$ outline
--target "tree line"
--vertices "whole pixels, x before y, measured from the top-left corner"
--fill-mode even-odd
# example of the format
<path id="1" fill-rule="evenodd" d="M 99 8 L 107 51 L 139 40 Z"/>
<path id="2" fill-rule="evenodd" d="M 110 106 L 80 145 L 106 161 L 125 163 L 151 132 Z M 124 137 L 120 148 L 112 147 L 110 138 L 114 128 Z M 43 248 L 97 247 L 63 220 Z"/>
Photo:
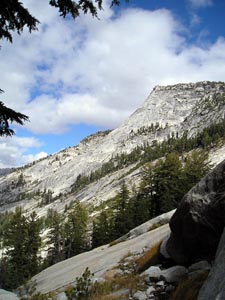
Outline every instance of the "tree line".
<path id="1" fill-rule="evenodd" d="M 93 182 L 98 180 L 108 174 L 116 171 L 135 163 L 139 164 L 139 166 L 143 165 L 148 162 L 150 162 L 163 157 L 168 154 L 175 152 L 181 155 L 184 152 L 188 152 L 192 150 L 200 148 L 206 150 L 211 147 L 218 143 L 220 139 L 225 137 L 225 119 L 220 122 L 211 124 L 201 132 L 192 137 L 188 137 L 188 132 L 184 132 L 180 137 L 178 133 L 172 133 L 162 142 L 153 141 L 151 144 L 146 143 L 145 145 L 136 147 L 130 154 L 124 153 L 118 154 L 113 157 L 107 162 L 103 164 L 100 168 L 94 171 L 87 175 L 78 175 L 75 182 L 71 187 L 71 193 L 76 192 L 80 190 L 89 184 Z"/>
<path id="2" fill-rule="evenodd" d="M 3 251 L 0 263 L 0 287 L 10 290 L 14 289 L 27 281 L 31 277 L 45 268 L 58 262 L 90 249 L 88 245 L 87 225 L 88 217 L 88 213 L 85 207 L 78 202 L 74 206 L 65 219 L 63 215 L 53 210 L 49 210 L 46 218 L 39 218 L 34 211 L 29 217 L 25 215 L 21 208 L 17 208 L 14 213 L 6 213 L 0 216 L 0 229 L 1 247 Z M 47 240 L 44 248 L 46 253 L 43 258 L 40 251 L 43 246 L 41 237 L 47 229 Z"/>
<path id="3" fill-rule="evenodd" d="M 209 164 L 207 161 L 208 154 L 203 151 L 194 151 L 181 159 L 177 153 L 170 153 L 163 159 L 159 159 L 155 165 L 150 164 L 144 167 L 143 175 L 141 183 L 138 189 L 134 189 L 131 193 L 123 182 L 119 193 L 115 198 L 113 203 L 109 209 L 103 209 L 97 218 L 93 221 L 92 247 L 100 246 L 120 237 L 128 232 L 133 228 L 161 214 L 176 208 L 183 197 L 209 170 Z"/>
<path id="4" fill-rule="evenodd" d="M 97 217 L 91 219 L 88 215 L 88 209 L 83 204 L 76 202 L 66 215 L 61 214 L 53 210 L 48 211 L 47 217 L 43 218 L 38 218 L 35 212 L 27 217 L 20 207 L 13 213 L 7 213 L 0 216 L 0 226 L 1 248 L 4 249 L 0 264 L 1 271 L 0 280 L 0 287 L 8 289 L 14 289 L 45 268 L 63 260 L 101 245 L 106 244 L 125 234 L 131 229 L 152 218 L 160 214 L 171 210 L 177 207 L 184 194 L 208 172 L 209 166 L 207 162 L 207 152 L 197 150 L 188 155 L 181 157 L 176 153 L 169 153 L 164 159 L 160 159 L 154 164 L 147 164 L 143 170 L 143 174 L 140 186 L 130 191 L 124 182 L 122 182 L 118 195 L 109 201 L 108 209 L 103 209 Z M 40 249 L 43 248 L 41 236 L 46 235 L 47 231 L 47 240 L 44 248 L 46 253 L 41 258 Z"/>

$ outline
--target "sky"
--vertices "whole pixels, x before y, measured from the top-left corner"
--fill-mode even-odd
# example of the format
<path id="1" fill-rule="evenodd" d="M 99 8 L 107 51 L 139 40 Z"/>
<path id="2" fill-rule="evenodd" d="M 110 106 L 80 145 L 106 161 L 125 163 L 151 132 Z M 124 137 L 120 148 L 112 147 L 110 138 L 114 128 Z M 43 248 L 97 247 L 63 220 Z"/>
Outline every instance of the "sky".
<path id="1" fill-rule="evenodd" d="M 130 0 L 128 4 L 122 0 L 119 7 L 111 7 L 108 0 L 103 1 L 104 10 L 99 13 L 99 19 L 95 19 L 88 15 L 82 15 L 74 21 L 69 18 L 64 19 L 59 16 L 57 10 L 49 5 L 47 0 L 22 0 L 23 4 L 40 22 L 38 30 L 30 34 L 26 29 L 20 36 L 14 34 L 12 44 L 4 40 L 0 41 L 0 87 L 5 93 L 0 96 L 5 105 L 29 116 L 30 120 L 23 126 L 14 126 L 16 136 L 0 139 L 0 168 L 20 166 L 58 151 L 67 147 L 77 145 L 84 137 L 97 131 L 116 128 L 143 103 L 155 85 L 164 85 L 207 80 L 214 81 L 225 81 L 225 0 Z"/>

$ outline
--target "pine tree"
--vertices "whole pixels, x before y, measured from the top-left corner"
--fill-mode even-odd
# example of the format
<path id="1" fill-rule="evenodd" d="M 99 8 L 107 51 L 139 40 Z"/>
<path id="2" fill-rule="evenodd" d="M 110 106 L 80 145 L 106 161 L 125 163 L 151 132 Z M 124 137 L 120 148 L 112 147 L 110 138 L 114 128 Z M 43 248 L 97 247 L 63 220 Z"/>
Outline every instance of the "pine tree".
<path id="1" fill-rule="evenodd" d="M 154 175 L 154 168 L 150 163 L 143 168 L 143 172 L 142 179 L 138 193 L 139 196 L 137 197 L 143 202 L 143 206 L 145 206 L 145 210 L 144 214 L 148 215 L 150 219 L 151 218 L 155 216 L 155 210 L 153 196 L 154 187 L 153 183 Z"/>
<path id="2" fill-rule="evenodd" d="M 4 259 L 2 261 L 3 266 L 5 271 L 4 278 L 4 288 L 12 289 L 17 287 L 28 279 L 35 274 L 38 270 L 38 256 L 37 256 L 40 245 L 40 224 L 35 213 L 32 214 L 30 218 L 25 217 L 21 208 L 17 208 L 14 214 L 10 215 L 10 218 L 6 229 L 3 235 L 3 246 L 6 250 Z"/>
<path id="3" fill-rule="evenodd" d="M 46 257 L 45 264 L 46 266 L 51 265 L 63 260 L 65 258 L 64 251 L 64 243 L 63 228 L 61 224 L 62 222 L 62 218 L 60 214 L 55 211 L 54 212 L 51 217 L 51 225 L 50 230 L 48 234 L 48 243 L 49 245 L 47 259 Z"/>
<path id="4" fill-rule="evenodd" d="M 186 192 L 191 188 L 198 182 L 206 175 L 210 168 L 210 165 L 208 161 L 208 153 L 202 150 L 196 150 L 187 156 L 185 160 L 184 173 Z"/>
<path id="5" fill-rule="evenodd" d="M 137 226 L 145 222 L 150 219 L 149 202 L 150 202 L 149 199 L 147 189 L 145 190 L 143 189 L 138 192 L 137 195 L 133 196 L 130 200 L 129 204 L 132 217 L 132 228 Z"/>
<path id="6" fill-rule="evenodd" d="M 88 214 L 86 208 L 81 203 L 77 202 L 74 207 L 72 211 L 72 212 L 69 213 L 67 222 L 66 222 L 64 230 L 65 230 L 65 248 L 66 258 L 68 258 L 83 252 L 88 249 L 87 225 L 88 219 Z"/>
<path id="7" fill-rule="evenodd" d="M 27 262 L 28 266 L 27 266 L 29 273 L 28 271 L 28 276 L 30 277 L 37 273 L 39 269 L 40 261 L 40 257 L 38 256 L 38 252 L 40 248 L 41 244 L 40 229 L 41 231 L 41 222 L 36 213 L 37 212 L 33 212 L 28 218 L 27 223 L 27 237 L 25 245 L 27 256 Z"/>
<path id="8" fill-rule="evenodd" d="M 111 236 L 110 226 L 109 222 L 109 218 L 106 211 L 104 210 L 103 210 L 93 223 L 92 240 L 92 248 L 98 247 L 98 246 L 106 244 L 110 242 Z"/>
<path id="9" fill-rule="evenodd" d="M 153 183 L 154 188 L 153 197 L 152 203 L 154 208 L 154 215 L 156 216 L 160 214 L 176 208 L 178 203 L 181 199 L 183 195 L 183 183 L 182 178 L 183 180 L 182 164 L 180 160 L 179 161 L 179 156 L 175 153 L 171 153 L 166 156 L 165 160 L 160 159 L 154 170 Z"/>
<path id="10" fill-rule="evenodd" d="M 28 116 L 25 115 L 21 113 L 15 111 L 5 106 L 3 102 L 0 101 L 0 136 L 10 136 L 14 135 L 14 131 L 10 126 L 11 123 L 14 122 L 18 124 L 23 125 L 25 121 L 27 121 L 29 120 Z M 4 92 L 1 89 L 0 88 L 0 93 Z M 0 39 L 1 37 L 1 30 L 0 32 Z"/>
<path id="11" fill-rule="evenodd" d="M 129 231 L 132 227 L 132 217 L 129 205 L 128 206 L 129 200 L 129 192 L 124 182 L 122 185 L 119 193 L 116 200 L 116 204 L 114 218 L 114 231 L 116 235 L 115 238 L 119 237 L 123 235 Z"/>
<path id="12" fill-rule="evenodd" d="M 4 240 L 3 245 L 6 249 L 6 254 L 8 266 L 8 277 L 9 275 L 8 281 L 10 285 L 9 288 L 14 288 L 25 281 L 27 278 L 27 269 L 26 271 L 27 263 L 27 258 L 26 249 L 24 243 L 26 239 L 27 235 L 27 222 L 25 216 L 23 216 L 21 208 L 17 208 L 15 213 L 12 216 L 8 227 L 4 234 Z"/>

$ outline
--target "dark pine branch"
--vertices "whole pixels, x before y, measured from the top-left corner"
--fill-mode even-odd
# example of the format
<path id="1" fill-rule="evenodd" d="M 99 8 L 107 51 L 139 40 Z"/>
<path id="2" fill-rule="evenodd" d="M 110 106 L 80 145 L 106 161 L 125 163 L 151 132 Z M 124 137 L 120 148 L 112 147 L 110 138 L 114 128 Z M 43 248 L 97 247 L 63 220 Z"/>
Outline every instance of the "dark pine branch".
<path id="1" fill-rule="evenodd" d="M 0 101 L 0 136 L 10 136 L 14 135 L 14 129 L 13 131 L 10 127 L 10 125 L 12 122 L 16 122 L 18 124 L 23 125 L 25 121 L 27 121 L 29 120 L 28 116 L 25 115 L 21 113 L 15 111 L 7 107 Z"/>

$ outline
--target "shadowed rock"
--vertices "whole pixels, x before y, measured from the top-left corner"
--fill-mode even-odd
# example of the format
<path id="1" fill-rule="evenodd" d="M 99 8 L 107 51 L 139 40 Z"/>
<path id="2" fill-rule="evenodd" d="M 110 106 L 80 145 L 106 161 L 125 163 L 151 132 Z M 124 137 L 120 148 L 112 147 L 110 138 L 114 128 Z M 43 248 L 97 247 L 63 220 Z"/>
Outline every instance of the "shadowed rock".
<path id="1" fill-rule="evenodd" d="M 186 268 L 183 266 L 174 266 L 170 268 L 162 271 L 161 278 L 164 280 L 168 283 L 177 283 L 181 280 L 187 277 L 188 272 Z"/>
<path id="2" fill-rule="evenodd" d="M 225 245 L 225 230 L 224 230 L 217 250 L 215 262 L 210 272 L 208 277 L 200 291 L 198 296 L 198 300 L 210 300 L 214 299 L 219 300 L 224 300 L 225 298 Z"/>
<path id="3" fill-rule="evenodd" d="M 178 264 L 186 264 L 204 259 L 209 261 L 213 259 L 225 224 L 225 160 L 224 160 L 185 195 L 180 204 L 177 210 L 171 219 L 170 223 L 171 233 L 166 245 L 167 251 L 171 258 Z"/>

